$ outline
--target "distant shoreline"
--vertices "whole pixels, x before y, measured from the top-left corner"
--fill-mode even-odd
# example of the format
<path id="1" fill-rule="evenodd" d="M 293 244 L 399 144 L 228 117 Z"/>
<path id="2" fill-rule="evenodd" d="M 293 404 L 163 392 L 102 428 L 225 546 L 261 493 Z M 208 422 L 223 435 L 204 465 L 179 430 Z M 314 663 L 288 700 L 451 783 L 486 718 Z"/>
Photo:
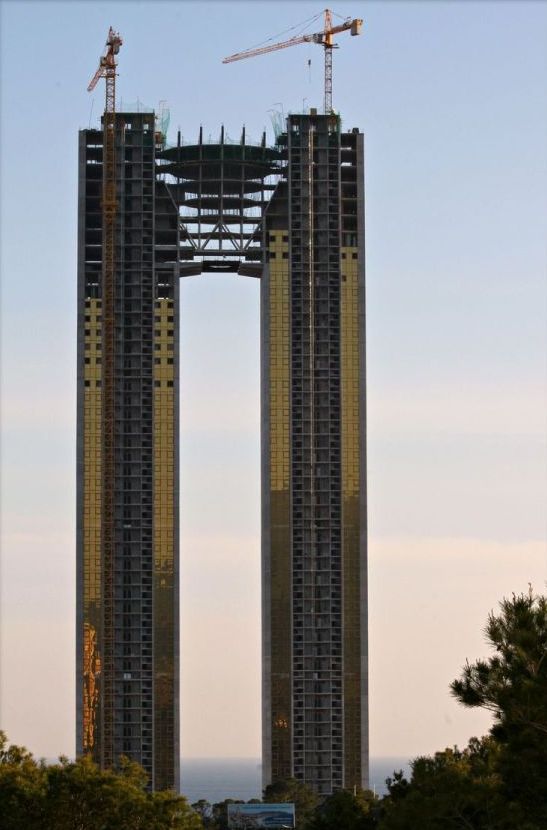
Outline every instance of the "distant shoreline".
<path id="1" fill-rule="evenodd" d="M 191 804 L 201 799 L 214 803 L 230 798 L 247 801 L 253 798 L 260 798 L 262 793 L 261 770 L 262 766 L 260 758 L 239 757 L 227 758 L 188 757 L 181 759 L 181 791 Z M 394 771 L 403 770 L 405 774 L 409 774 L 409 759 L 405 757 L 379 756 L 370 760 L 370 786 L 379 796 L 386 792 L 385 779 L 392 776 Z"/>

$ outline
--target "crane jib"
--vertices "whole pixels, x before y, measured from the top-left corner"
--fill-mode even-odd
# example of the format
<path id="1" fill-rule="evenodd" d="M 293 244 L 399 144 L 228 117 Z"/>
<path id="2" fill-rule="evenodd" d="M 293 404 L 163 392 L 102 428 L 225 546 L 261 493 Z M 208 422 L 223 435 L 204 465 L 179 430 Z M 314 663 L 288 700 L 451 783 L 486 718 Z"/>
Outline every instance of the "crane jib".
<path id="1" fill-rule="evenodd" d="M 326 8 L 323 32 L 297 36 L 285 41 L 236 53 L 223 59 L 223 63 L 230 63 L 252 57 L 287 48 L 294 45 L 312 42 L 323 46 L 325 51 L 325 74 L 324 97 L 324 110 L 326 115 L 332 111 L 332 49 L 338 47 L 333 41 L 333 35 L 349 30 L 352 36 L 360 35 L 363 20 L 358 18 L 354 19 L 349 18 L 337 26 L 332 26 L 332 15 L 330 10 Z"/>

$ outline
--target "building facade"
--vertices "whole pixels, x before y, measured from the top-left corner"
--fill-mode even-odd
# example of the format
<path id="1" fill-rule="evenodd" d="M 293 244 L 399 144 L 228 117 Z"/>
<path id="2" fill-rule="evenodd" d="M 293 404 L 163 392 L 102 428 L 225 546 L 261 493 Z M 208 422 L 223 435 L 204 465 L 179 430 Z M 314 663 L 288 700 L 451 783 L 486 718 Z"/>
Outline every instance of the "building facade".
<path id="1" fill-rule="evenodd" d="M 342 134 L 339 117 L 312 114 L 289 116 L 286 135 L 279 137 L 285 161 L 284 174 L 266 210 L 264 225 L 265 261 L 261 285 L 262 343 L 262 385 L 263 763 L 264 783 L 295 776 L 322 794 L 368 784 L 368 711 L 367 670 L 365 317 L 363 137 L 357 130 Z"/>
<path id="2" fill-rule="evenodd" d="M 275 147 L 247 144 L 244 130 L 240 142 L 204 142 L 201 130 L 198 142 L 166 148 L 155 130 L 154 114 L 125 113 L 116 115 L 116 181 L 117 203 L 114 335 L 114 422 L 113 557 L 104 556 L 105 480 L 104 409 L 102 405 L 102 131 L 86 130 L 80 133 L 78 320 L 78 562 L 77 703 L 78 753 L 90 753 L 105 767 L 123 753 L 144 764 L 154 788 L 178 787 L 178 647 L 178 278 L 209 271 L 232 272 L 261 279 L 263 743 L 263 784 L 294 776 L 323 794 L 368 783 L 366 527 L 364 218 L 363 137 L 358 131 L 342 132 L 339 116 L 291 115 Z"/>
<path id="3" fill-rule="evenodd" d="M 105 457 L 103 406 L 103 331 L 102 252 L 103 130 L 85 130 L 80 133 L 79 156 L 77 526 L 77 753 L 90 755 L 103 766 L 110 766 L 122 753 L 142 763 L 155 790 L 179 786 L 178 463 L 178 282 L 175 278 L 178 232 L 177 211 L 155 171 L 158 146 L 154 114 L 127 113 L 116 115 L 116 192 L 117 202 L 114 295 L 114 346 L 113 350 L 114 392 L 113 491 L 111 495 L 114 555 L 107 563 L 103 554 L 105 511 L 104 473 Z"/>

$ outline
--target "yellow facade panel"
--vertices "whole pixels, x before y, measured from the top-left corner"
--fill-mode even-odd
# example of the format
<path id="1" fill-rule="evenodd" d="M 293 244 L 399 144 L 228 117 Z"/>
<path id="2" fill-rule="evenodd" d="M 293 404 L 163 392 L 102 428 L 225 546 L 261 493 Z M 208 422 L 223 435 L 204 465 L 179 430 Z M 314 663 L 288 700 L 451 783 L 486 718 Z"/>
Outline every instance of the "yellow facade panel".
<path id="1" fill-rule="evenodd" d="M 272 635 L 271 652 L 271 720 L 272 742 L 272 776 L 274 781 L 288 776 L 291 765 L 292 722 L 291 707 L 291 634 L 286 622 L 290 617 L 290 506 L 289 488 L 290 468 L 290 410 L 289 405 L 290 385 L 289 343 L 290 337 L 289 314 L 290 303 L 289 290 L 288 245 L 283 239 L 288 231 L 272 231 L 269 235 L 270 264 L 269 271 L 269 379 L 270 457 L 271 570 L 272 602 L 270 610 Z"/>
<path id="2" fill-rule="evenodd" d="M 357 248 L 344 246 L 341 250 L 342 279 L 341 288 L 341 350 L 342 460 L 344 620 L 344 698 L 345 720 L 344 736 L 345 750 L 345 787 L 360 785 L 361 775 L 360 747 L 361 743 L 360 726 L 360 604 L 360 516 L 359 512 L 360 494 L 360 412 L 359 389 L 360 359 L 359 306 L 359 272 L 357 266 Z"/>
<path id="3" fill-rule="evenodd" d="M 102 440 L 101 429 L 101 392 L 100 388 L 101 374 L 100 353 L 101 307 L 97 300 L 91 299 L 86 302 L 86 327 L 84 337 L 84 350 L 86 354 L 84 366 L 84 389 L 83 424 L 84 438 L 83 479 L 83 595 L 83 638 L 83 749 L 92 753 L 95 746 L 100 703 L 99 696 L 99 682 L 101 667 L 101 657 L 98 646 L 98 628 L 100 611 L 101 579 L 101 502 L 102 498 L 101 465 Z"/>
<path id="4" fill-rule="evenodd" d="M 174 513 L 175 481 L 174 463 L 175 409 L 174 384 L 174 363 L 167 363 L 173 356 L 173 329 L 171 300 L 156 300 L 154 331 L 154 366 L 153 423 L 154 446 L 153 453 L 154 485 L 153 518 L 154 580 L 154 600 L 157 607 L 163 608 L 163 614 L 154 627 L 155 676 L 155 723 L 159 734 L 172 732 L 172 712 L 174 704 L 175 670 L 172 630 L 174 611 L 173 585 L 175 564 Z M 165 753 L 158 739 L 155 752 L 156 775 L 160 778 L 164 773 Z"/>

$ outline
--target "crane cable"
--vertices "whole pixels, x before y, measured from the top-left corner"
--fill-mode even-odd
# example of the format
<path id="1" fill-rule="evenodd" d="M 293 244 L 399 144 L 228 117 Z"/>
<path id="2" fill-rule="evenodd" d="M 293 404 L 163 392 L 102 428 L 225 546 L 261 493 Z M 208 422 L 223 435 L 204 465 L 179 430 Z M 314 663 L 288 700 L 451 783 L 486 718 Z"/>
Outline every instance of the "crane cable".
<path id="1" fill-rule="evenodd" d="M 249 47 L 242 51 L 249 51 L 258 48 L 279 38 L 283 35 L 298 29 L 298 31 L 295 36 L 300 33 L 313 22 L 318 19 L 324 14 L 322 12 L 280 32 L 253 46 Z"/>

